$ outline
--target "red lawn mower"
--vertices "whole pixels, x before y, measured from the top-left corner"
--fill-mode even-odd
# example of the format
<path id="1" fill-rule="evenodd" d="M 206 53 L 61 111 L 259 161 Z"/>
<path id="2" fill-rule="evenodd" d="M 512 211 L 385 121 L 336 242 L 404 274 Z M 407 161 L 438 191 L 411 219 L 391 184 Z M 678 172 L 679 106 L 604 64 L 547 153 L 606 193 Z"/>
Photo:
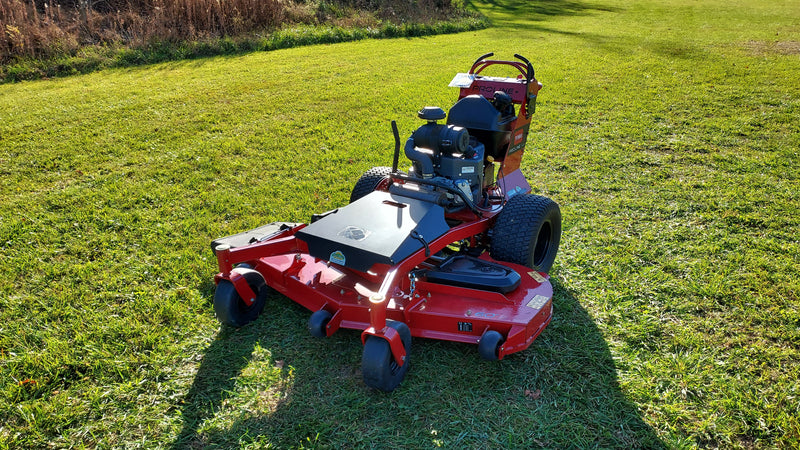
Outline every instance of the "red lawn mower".
<path id="1" fill-rule="evenodd" d="M 326 338 L 342 328 L 363 330 L 362 374 L 366 386 L 385 391 L 396 389 L 408 370 L 412 336 L 476 344 L 481 358 L 494 361 L 527 348 L 551 320 L 553 291 L 547 274 L 557 254 L 561 233 L 561 215 L 557 202 L 534 194 L 519 168 L 541 84 L 536 80 L 531 62 L 517 54 L 517 61 L 491 60 L 491 52 L 478 58 L 467 73 L 458 73 L 449 85 L 460 89 L 459 98 L 447 114 L 439 107 L 425 107 L 417 114 L 424 122 L 401 147 L 412 166 L 408 173 L 398 170 L 401 142 L 395 121 L 391 122 L 396 144 L 392 167 L 374 167 L 357 180 L 347 206 L 313 216 L 309 224 L 273 223 L 212 242 L 219 267 L 213 308 L 222 324 L 240 327 L 258 318 L 271 288 L 313 311 L 307 324 L 312 335 Z M 511 77 L 481 76 L 482 71 L 495 65 L 514 73 Z"/>

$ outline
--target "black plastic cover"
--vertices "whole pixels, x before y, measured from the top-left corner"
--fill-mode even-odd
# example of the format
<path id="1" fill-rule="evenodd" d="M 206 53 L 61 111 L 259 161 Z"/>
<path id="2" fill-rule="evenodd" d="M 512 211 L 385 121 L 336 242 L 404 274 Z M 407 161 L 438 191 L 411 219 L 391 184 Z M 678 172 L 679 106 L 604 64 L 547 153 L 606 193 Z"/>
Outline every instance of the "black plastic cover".
<path id="1" fill-rule="evenodd" d="M 443 207 L 433 203 L 380 191 L 376 191 L 344 207 L 297 232 L 296 237 L 307 243 L 311 256 L 366 273 L 376 263 L 395 265 L 402 261 L 448 231 L 449 227 L 445 221 Z"/>
<path id="2" fill-rule="evenodd" d="M 475 289 L 485 290 L 504 294 L 512 291 L 518 287 L 521 281 L 520 275 L 515 271 L 507 266 L 465 255 L 456 255 L 442 263 L 437 269 L 426 272 L 427 281 L 436 283 Z"/>

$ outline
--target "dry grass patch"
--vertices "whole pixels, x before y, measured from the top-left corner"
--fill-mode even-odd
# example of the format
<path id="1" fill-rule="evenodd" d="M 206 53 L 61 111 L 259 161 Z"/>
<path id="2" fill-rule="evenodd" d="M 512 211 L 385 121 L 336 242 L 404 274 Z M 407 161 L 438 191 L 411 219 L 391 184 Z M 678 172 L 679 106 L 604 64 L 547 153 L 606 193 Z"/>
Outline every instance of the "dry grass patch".
<path id="1" fill-rule="evenodd" d="M 750 52 L 756 55 L 800 55 L 800 41 L 788 40 L 790 41 L 776 41 L 772 42 L 762 41 L 749 41 L 741 45 Z"/>

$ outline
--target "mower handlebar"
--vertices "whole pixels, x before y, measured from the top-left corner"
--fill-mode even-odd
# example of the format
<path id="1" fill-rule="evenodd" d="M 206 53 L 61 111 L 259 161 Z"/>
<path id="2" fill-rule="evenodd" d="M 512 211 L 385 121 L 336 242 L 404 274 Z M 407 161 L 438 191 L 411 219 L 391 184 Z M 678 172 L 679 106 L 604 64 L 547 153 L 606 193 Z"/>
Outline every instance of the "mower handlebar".
<path id="1" fill-rule="evenodd" d="M 514 54 L 514 57 L 520 60 L 526 64 L 528 70 L 526 75 L 526 79 L 529 81 L 535 78 L 535 73 L 532 65 L 529 60 L 522 56 L 518 54 Z"/>
<path id="2" fill-rule="evenodd" d="M 481 56 L 473 63 L 472 67 L 476 67 L 475 66 L 486 58 L 493 56 L 495 54 L 492 52 L 488 53 L 487 53 Z"/>
<path id="3" fill-rule="evenodd" d="M 513 55 L 522 62 L 502 60 L 490 60 L 484 59 L 494 55 L 494 53 L 487 53 L 476 60 L 471 67 L 468 73 L 477 75 L 478 74 L 488 67 L 494 65 L 508 65 L 516 68 L 525 78 L 526 82 L 530 83 L 534 78 L 534 70 L 532 65 L 528 59 L 518 54 Z"/>

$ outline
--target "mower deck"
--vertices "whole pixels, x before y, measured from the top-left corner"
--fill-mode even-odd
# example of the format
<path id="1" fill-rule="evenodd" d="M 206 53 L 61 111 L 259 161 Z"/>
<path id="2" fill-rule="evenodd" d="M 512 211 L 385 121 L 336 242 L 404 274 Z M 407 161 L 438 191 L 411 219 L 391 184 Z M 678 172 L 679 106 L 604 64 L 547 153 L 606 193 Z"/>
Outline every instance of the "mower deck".
<path id="1" fill-rule="evenodd" d="M 340 328 L 367 330 L 370 326 L 371 299 L 380 293 L 382 286 L 387 289 L 386 318 L 406 323 L 411 329 L 411 336 L 476 344 L 489 327 L 507 337 L 499 348 L 497 356 L 500 360 L 506 355 L 526 349 L 547 325 L 552 317 L 552 288 L 547 275 L 520 265 L 505 262 L 501 265 L 519 275 L 519 285 L 506 294 L 457 285 L 459 279 L 440 282 L 426 280 L 425 271 L 410 272 L 412 276 L 390 281 L 388 288 L 382 275 L 359 272 L 309 255 L 306 242 L 295 237 L 310 225 L 277 223 L 215 241 L 214 245 L 221 265 L 218 279 L 225 279 L 224 273 L 230 273 L 234 264 L 246 263 L 263 275 L 267 285 L 312 311 L 327 310 L 332 316 L 326 327 L 326 335 L 330 336 Z M 419 259 L 418 265 L 426 259 L 424 249 L 420 249 L 398 266 L 384 266 L 387 274 Z M 480 274 L 474 274 L 465 283 L 480 283 Z M 255 239 L 253 243 L 240 247 L 230 246 L 234 241 L 249 242 Z M 495 263 L 485 252 L 477 260 Z M 272 236 L 258 243 L 258 235 Z"/>

